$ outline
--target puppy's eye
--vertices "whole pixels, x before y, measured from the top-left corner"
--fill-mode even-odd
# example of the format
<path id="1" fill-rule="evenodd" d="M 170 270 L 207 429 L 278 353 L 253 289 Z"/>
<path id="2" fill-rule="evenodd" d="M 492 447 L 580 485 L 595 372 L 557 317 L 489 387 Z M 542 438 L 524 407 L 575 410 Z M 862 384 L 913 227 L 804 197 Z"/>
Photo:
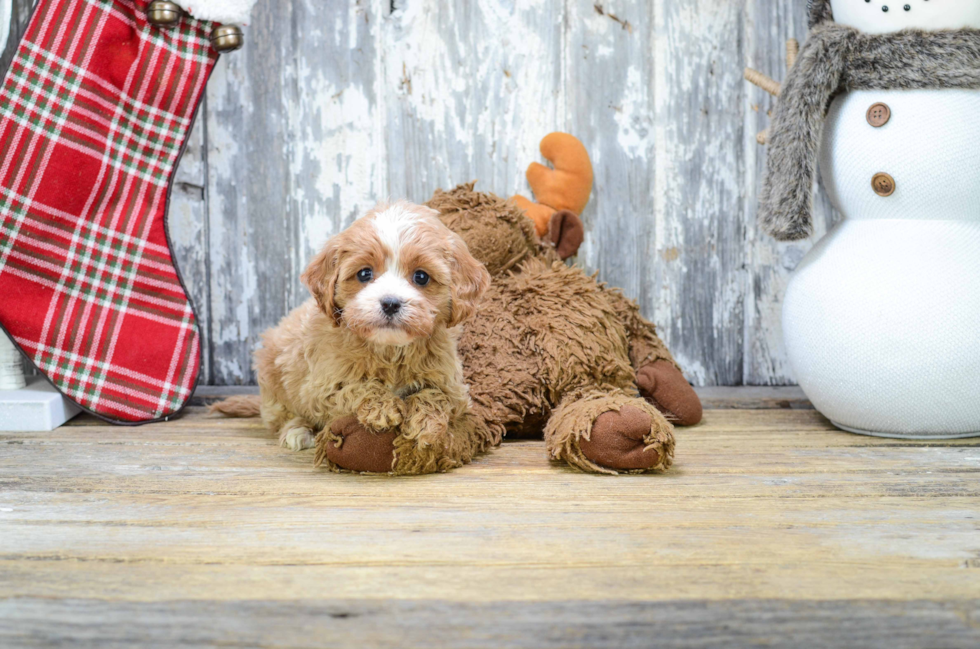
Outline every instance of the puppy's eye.
<path id="1" fill-rule="evenodd" d="M 425 286 L 429 283 L 430 279 L 429 275 L 425 271 L 421 270 L 417 270 L 414 274 L 413 279 L 414 283 L 419 286 Z"/>
<path id="2" fill-rule="evenodd" d="M 373 272 L 371 268 L 365 268 L 358 271 L 356 276 L 358 280 L 362 283 L 366 283 L 370 282 L 373 278 Z"/>

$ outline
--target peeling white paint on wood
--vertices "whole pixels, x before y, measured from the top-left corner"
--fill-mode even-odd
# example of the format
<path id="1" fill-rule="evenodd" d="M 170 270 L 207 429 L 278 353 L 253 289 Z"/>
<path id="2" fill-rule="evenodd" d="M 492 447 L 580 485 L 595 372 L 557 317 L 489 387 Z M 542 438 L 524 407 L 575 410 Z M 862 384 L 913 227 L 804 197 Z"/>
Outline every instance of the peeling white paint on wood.
<path id="1" fill-rule="evenodd" d="M 562 128 L 580 138 L 590 152 L 595 169 L 593 196 L 583 215 L 588 231 L 578 260 L 591 270 L 598 270 L 602 279 L 622 288 L 626 294 L 641 301 L 648 309 L 653 291 L 645 291 L 649 265 L 656 246 L 654 231 L 656 222 L 653 197 L 655 148 L 655 75 L 652 52 L 654 39 L 652 5 L 621 1 L 595 3 L 590 0 L 568 2 L 569 13 L 564 60 L 565 124 Z"/>
<path id="2" fill-rule="evenodd" d="M 420 0 L 261 0 L 252 12 L 245 50 L 224 57 L 213 75 L 199 122 L 176 179 L 169 221 L 175 252 L 200 318 L 205 340 L 204 384 L 252 383 L 251 354 L 261 333 L 307 296 L 298 275 L 322 242 L 376 202 L 390 198 L 428 199 L 433 190 L 478 178 L 479 188 L 505 195 L 528 192 L 523 170 L 538 157 L 538 140 L 552 130 L 570 131 L 585 141 L 596 167 L 596 188 L 584 215 L 588 233 L 578 261 L 639 301 L 693 381 L 700 384 L 792 383 L 779 334 L 781 299 L 788 276 L 811 244 L 777 244 L 755 228 L 755 202 L 765 151 L 753 138 L 767 123 L 772 99 L 740 78 L 745 64 L 782 79 L 786 38 L 805 38 L 805 3 L 799 0 L 448 0 L 439 3 Z M 14 30 L 0 63 L 6 63 L 27 19 L 28 0 L 12 0 Z M 818 199 L 818 236 L 834 221 L 823 194 Z"/>
<path id="3" fill-rule="evenodd" d="M 201 370 L 203 378 L 210 375 L 210 343 L 208 273 L 208 226 L 206 194 L 207 175 L 206 170 L 203 110 L 199 110 L 194 126 L 186 144 L 183 156 L 174 176 L 167 215 L 168 231 L 174 257 L 177 262 L 181 277 L 193 304 L 201 332 L 202 366 Z"/>
<path id="4" fill-rule="evenodd" d="M 646 311 L 659 326 L 665 339 L 690 378 L 700 384 L 737 384 L 742 380 L 744 290 L 746 286 L 744 228 L 742 201 L 744 160 L 741 142 L 741 113 L 745 87 L 741 77 L 742 5 L 728 0 L 655 1 L 655 35 L 656 157 L 654 185 L 657 251 L 646 282 L 653 297 Z"/>
<path id="5" fill-rule="evenodd" d="M 539 159 L 538 146 L 541 137 L 559 127 L 562 108 L 561 70 L 564 5 L 563 0 L 531 0 L 523 2 L 508 0 L 455 0 L 444 2 L 397 2 L 382 30 L 389 189 L 393 196 L 426 201 L 434 190 L 477 179 L 479 188 L 505 195 L 526 190 L 524 171 L 529 162 Z"/>
<path id="6" fill-rule="evenodd" d="M 756 190 L 764 153 L 752 136 L 768 122 L 769 99 L 741 79 L 742 66 L 749 64 L 782 78 L 785 38 L 805 36 L 805 7 L 794 0 L 655 0 L 643 3 L 614 0 L 359 1 L 330 3 L 292 0 L 259 3 L 253 14 L 246 49 L 222 60 L 208 90 L 206 163 L 209 295 L 211 364 L 207 383 L 251 383 L 250 356 L 260 333 L 306 297 L 297 277 L 317 246 L 378 200 L 403 197 L 424 202 L 435 189 L 478 178 L 478 187 L 504 195 L 527 192 L 523 169 L 538 157 L 538 140 L 553 129 L 570 131 L 585 141 L 596 167 L 595 191 L 584 216 L 588 232 L 579 261 L 639 301 L 692 379 L 697 384 L 788 383 L 792 381 L 780 340 L 779 303 L 788 275 L 809 244 L 778 244 L 762 237 L 755 227 Z M 202 261 L 187 248 L 181 253 L 195 269 Z M 821 197 L 822 228 L 832 219 Z"/>
<path id="7" fill-rule="evenodd" d="M 0 0 L 0 72 L 6 71 L 19 43 L 20 38 L 26 28 L 32 5 L 31 0 Z"/>
<path id="8" fill-rule="evenodd" d="M 0 0 L 0 53 L 5 51 L 10 31 L 12 15 L 12 0 Z"/>
<path id="9" fill-rule="evenodd" d="M 742 183 L 744 194 L 742 209 L 746 226 L 746 267 L 749 274 L 744 307 L 744 346 L 743 375 L 745 384 L 790 384 L 794 382 L 782 342 L 781 323 L 782 296 L 791 273 L 815 241 L 823 236 L 837 218 L 823 190 L 816 194 L 814 214 L 815 236 L 808 241 L 780 243 L 767 236 L 756 227 L 757 198 L 765 163 L 765 148 L 756 143 L 755 134 L 770 125 L 769 113 L 776 101 L 760 88 L 745 84 L 743 143 L 745 162 Z M 794 0 L 747 0 L 745 7 L 745 27 L 743 31 L 743 66 L 754 67 L 781 82 L 786 73 L 786 40 L 795 37 L 802 43 L 806 35 L 807 21 L 804 3 Z"/>

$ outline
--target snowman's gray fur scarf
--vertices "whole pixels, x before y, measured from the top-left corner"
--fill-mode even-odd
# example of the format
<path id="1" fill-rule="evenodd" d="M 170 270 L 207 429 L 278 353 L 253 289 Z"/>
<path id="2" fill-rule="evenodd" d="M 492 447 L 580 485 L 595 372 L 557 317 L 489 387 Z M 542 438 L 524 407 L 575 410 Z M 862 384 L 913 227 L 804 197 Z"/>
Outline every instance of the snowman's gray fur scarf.
<path id="1" fill-rule="evenodd" d="M 831 100 L 842 92 L 866 89 L 911 89 L 980 88 L 980 30 L 970 29 L 930 32 L 910 30 L 889 34 L 871 35 L 834 23 L 828 0 L 810 2 L 811 31 L 797 61 L 785 80 L 772 118 L 765 175 L 760 195 L 759 220 L 764 231 L 779 240 L 796 240 L 808 237 L 812 232 L 813 185 L 816 177 L 818 153 L 825 116 Z"/>

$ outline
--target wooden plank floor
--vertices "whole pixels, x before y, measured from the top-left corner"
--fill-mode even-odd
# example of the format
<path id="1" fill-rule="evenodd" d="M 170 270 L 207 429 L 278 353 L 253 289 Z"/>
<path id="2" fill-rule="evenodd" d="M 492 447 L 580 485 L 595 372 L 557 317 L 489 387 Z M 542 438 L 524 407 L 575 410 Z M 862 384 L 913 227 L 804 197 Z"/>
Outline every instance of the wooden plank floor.
<path id="1" fill-rule="evenodd" d="M 49 434 L 0 434 L 0 646 L 301 646 L 620 647 L 645 646 L 980 647 L 980 447 L 977 440 L 923 443 L 868 438 L 837 432 L 813 410 L 708 410 L 701 426 L 680 431 L 675 469 L 663 475 L 615 477 L 587 475 L 547 462 L 541 441 L 512 442 L 460 470 L 443 475 L 396 479 L 333 474 L 313 469 L 311 454 L 281 451 L 256 421 L 214 420 L 195 407 L 180 420 L 136 429 L 108 427 L 88 418 Z"/>

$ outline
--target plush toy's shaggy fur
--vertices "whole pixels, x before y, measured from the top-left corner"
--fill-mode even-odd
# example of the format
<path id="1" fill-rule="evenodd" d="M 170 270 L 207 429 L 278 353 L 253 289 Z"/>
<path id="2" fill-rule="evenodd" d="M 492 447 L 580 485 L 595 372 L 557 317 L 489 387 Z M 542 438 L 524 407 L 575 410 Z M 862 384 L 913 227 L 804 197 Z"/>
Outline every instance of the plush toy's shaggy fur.
<path id="1" fill-rule="evenodd" d="M 533 223 L 519 207 L 494 195 L 474 191 L 472 183 L 447 192 L 437 191 L 427 205 L 439 211 L 445 224 L 465 240 L 472 254 L 488 268 L 493 280 L 476 317 L 467 324 L 458 346 L 475 413 L 484 417 L 496 440 L 507 434 L 539 434 L 543 429 L 549 454 L 584 470 L 604 473 L 629 472 L 669 468 L 673 459 L 674 438 L 672 425 L 654 405 L 642 398 L 637 384 L 637 370 L 655 367 L 676 376 L 689 392 L 677 401 L 688 424 L 700 419 L 700 404 L 650 323 L 641 318 L 638 307 L 619 292 L 605 287 L 580 269 L 563 264 L 554 246 L 539 240 Z"/>
<path id="2" fill-rule="evenodd" d="M 807 238 L 812 232 L 812 193 L 817 171 L 817 159 L 824 119 L 832 98 L 843 92 L 865 89 L 905 89 L 980 88 L 980 31 L 972 29 L 932 32 L 909 30 L 891 34 L 871 35 L 834 23 L 828 0 L 811 3 L 811 32 L 783 86 L 772 119 L 765 176 L 760 196 L 759 219 L 763 230 L 781 241 Z"/>

